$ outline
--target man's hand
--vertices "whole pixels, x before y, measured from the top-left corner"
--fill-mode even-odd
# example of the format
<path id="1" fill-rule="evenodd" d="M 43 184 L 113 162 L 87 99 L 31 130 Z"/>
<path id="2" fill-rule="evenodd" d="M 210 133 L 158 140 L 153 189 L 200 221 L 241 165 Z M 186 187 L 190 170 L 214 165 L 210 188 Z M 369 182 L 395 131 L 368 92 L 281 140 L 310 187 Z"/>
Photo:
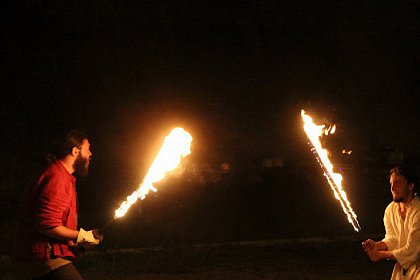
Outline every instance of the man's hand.
<path id="1" fill-rule="evenodd" d="M 376 242 L 370 239 L 366 239 L 362 244 L 362 246 L 364 250 L 370 259 L 370 260 L 375 262 L 380 260 L 379 257 L 378 251 L 376 247 Z"/>
<path id="2" fill-rule="evenodd" d="M 362 243 L 362 246 L 364 250 L 370 259 L 371 261 L 376 262 L 383 259 L 388 259 L 395 260 L 395 256 L 394 256 L 392 251 L 388 251 L 388 249 L 386 243 L 382 241 L 376 242 L 370 239 L 368 239 Z"/>
<path id="3" fill-rule="evenodd" d="M 78 247 L 86 248 L 87 249 L 91 249 L 97 246 L 103 238 L 103 236 L 101 235 L 97 235 L 98 238 L 95 237 L 94 232 L 93 230 L 87 231 L 83 230 L 85 229 L 80 228 L 77 238 L 76 245 Z"/>
<path id="4" fill-rule="evenodd" d="M 369 250 L 366 252 L 371 261 L 376 262 L 382 259 L 382 258 L 378 250 L 374 249 L 370 250 Z"/>
<path id="5" fill-rule="evenodd" d="M 362 246 L 366 253 L 367 252 L 371 250 L 374 250 L 375 248 L 376 242 L 370 239 L 365 240 L 362 244 Z"/>

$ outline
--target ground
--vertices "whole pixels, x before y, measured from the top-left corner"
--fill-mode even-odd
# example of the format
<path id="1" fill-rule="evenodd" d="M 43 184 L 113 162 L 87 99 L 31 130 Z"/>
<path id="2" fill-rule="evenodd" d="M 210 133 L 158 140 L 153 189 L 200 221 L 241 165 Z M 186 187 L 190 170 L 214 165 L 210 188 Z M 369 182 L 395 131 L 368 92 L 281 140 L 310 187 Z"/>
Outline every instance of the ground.
<path id="1" fill-rule="evenodd" d="M 104 248 L 99 248 L 86 256 L 77 263 L 78 268 L 86 280 L 113 279 L 139 280 L 146 279 L 166 280 L 185 279 L 315 279 L 354 280 L 361 279 L 377 280 L 390 279 L 393 263 L 387 261 L 372 263 L 365 255 L 360 245 L 365 236 L 352 236 L 354 237 L 290 239 L 286 240 L 256 241 L 216 244 L 198 244 L 187 246 L 173 246 L 165 248 L 158 247 L 152 248 L 119 249 L 111 250 Z M 1 274 L 4 280 L 12 278 L 13 270 L 10 262 L 2 261 L 6 268 L 6 272 Z"/>

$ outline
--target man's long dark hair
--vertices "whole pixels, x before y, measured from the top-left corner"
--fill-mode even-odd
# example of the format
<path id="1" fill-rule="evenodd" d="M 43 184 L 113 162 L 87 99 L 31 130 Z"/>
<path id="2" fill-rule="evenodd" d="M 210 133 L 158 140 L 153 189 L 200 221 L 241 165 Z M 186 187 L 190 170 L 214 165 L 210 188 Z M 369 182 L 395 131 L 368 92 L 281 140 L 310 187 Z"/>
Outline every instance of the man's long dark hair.
<path id="1" fill-rule="evenodd" d="M 87 134 L 79 130 L 72 129 L 65 132 L 60 136 L 55 138 L 52 142 L 49 149 L 42 152 L 39 151 L 32 156 L 32 162 L 25 165 L 24 178 L 21 178 L 23 186 L 26 186 L 34 183 L 33 181 L 53 163 L 57 160 L 62 159 L 68 154 L 71 153 L 73 147 L 81 147 L 84 141 L 88 138 Z"/>
<path id="2" fill-rule="evenodd" d="M 55 149 L 54 154 L 55 158 L 59 159 L 63 159 L 66 155 L 70 154 L 73 148 L 76 147 L 82 148 L 81 147 L 84 141 L 88 138 L 87 134 L 81 131 L 77 130 L 71 130 L 64 133 L 58 140 L 56 144 L 55 142 Z"/>
<path id="3" fill-rule="evenodd" d="M 418 189 L 417 183 L 418 179 L 418 177 L 415 169 L 409 166 L 405 165 L 397 165 L 399 166 L 394 166 L 394 167 L 390 169 L 389 176 L 390 176 L 395 173 L 396 174 L 402 176 L 406 179 L 408 184 L 414 183 L 414 188 L 413 193 L 416 194 Z"/>

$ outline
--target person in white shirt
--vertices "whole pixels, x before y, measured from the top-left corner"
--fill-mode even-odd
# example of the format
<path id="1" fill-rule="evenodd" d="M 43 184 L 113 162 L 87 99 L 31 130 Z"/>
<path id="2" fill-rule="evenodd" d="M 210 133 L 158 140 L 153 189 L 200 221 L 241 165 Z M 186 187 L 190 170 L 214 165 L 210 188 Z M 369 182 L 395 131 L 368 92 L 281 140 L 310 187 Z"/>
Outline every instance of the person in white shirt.
<path id="1" fill-rule="evenodd" d="M 398 166 L 390 169 L 390 183 L 393 200 L 387 207 L 384 214 L 385 238 L 381 241 L 376 242 L 370 239 L 363 242 L 362 246 L 371 261 L 392 260 L 396 261 L 391 278 L 391 280 L 403 279 L 406 280 L 420 280 L 420 200 L 417 195 L 416 190 L 417 176 L 414 170 L 405 166 Z"/>

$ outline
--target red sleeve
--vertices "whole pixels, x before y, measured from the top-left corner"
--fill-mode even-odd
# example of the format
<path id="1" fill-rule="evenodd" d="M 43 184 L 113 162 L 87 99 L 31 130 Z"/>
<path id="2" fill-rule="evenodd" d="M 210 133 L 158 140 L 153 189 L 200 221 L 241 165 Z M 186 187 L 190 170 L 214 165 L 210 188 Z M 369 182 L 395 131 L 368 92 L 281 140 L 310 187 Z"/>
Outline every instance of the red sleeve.
<path id="1" fill-rule="evenodd" d="M 34 208 L 35 212 L 34 214 L 35 218 L 35 228 L 38 230 L 42 230 L 52 228 L 63 225 L 64 223 L 63 219 L 69 208 L 69 204 L 71 200 L 71 195 L 67 181 L 57 174 L 53 174 L 50 176 L 44 177 L 39 184 L 39 192 L 36 199 Z"/>

